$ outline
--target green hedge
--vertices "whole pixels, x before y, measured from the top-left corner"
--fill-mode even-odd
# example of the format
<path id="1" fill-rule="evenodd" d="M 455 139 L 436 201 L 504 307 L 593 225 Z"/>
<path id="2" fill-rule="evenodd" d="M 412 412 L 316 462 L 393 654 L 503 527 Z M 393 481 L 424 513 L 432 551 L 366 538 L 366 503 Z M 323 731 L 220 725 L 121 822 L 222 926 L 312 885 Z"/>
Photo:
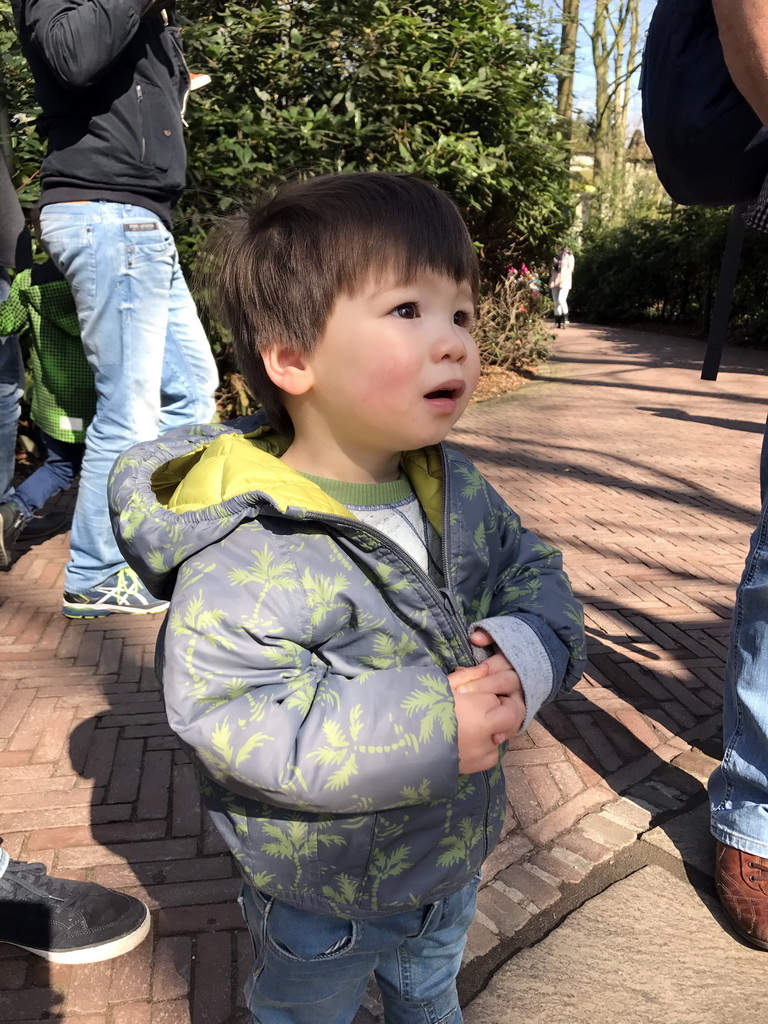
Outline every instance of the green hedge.
<path id="1" fill-rule="evenodd" d="M 707 332 L 725 244 L 730 211 L 723 209 L 688 208 L 676 207 L 657 218 L 636 220 L 618 228 L 589 232 L 578 255 L 571 303 L 573 316 L 596 323 L 658 322 Z M 748 229 L 735 295 L 730 326 L 732 340 L 745 345 L 768 346 L 768 235 Z"/>

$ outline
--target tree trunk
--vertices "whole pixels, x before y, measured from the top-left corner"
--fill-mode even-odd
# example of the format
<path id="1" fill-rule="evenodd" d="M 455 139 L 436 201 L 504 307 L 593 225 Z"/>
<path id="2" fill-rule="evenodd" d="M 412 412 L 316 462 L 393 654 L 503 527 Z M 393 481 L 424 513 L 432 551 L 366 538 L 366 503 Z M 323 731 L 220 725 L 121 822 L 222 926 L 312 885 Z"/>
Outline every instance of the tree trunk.
<path id="1" fill-rule="evenodd" d="M 560 54 L 563 67 L 563 73 L 558 80 L 557 113 L 569 127 L 573 114 L 575 61 L 577 49 L 577 42 L 579 11 L 579 0 L 562 0 L 563 9 Z"/>
<path id="2" fill-rule="evenodd" d="M 595 0 L 595 11 L 591 37 L 595 82 L 594 182 L 597 192 L 596 215 L 601 222 L 617 223 L 621 221 L 626 203 L 626 153 L 629 104 L 631 97 L 631 82 L 638 56 L 640 19 L 639 0 Z"/>

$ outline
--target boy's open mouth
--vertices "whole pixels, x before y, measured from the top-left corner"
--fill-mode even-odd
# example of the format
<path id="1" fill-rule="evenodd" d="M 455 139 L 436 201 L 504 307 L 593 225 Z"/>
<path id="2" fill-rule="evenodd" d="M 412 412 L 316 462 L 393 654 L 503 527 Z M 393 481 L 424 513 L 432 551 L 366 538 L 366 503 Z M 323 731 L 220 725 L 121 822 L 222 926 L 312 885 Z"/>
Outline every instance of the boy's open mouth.
<path id="1" fill-rule="evenodd" d="M 463 383 L 457 382 L 458 383 L 450 382 L 445 385 L 426 394 L 424 397 L 429 400 L 440 399 L 451 399 L 455 400 L 459 398 L 464 391 L 464 387 Z"/>

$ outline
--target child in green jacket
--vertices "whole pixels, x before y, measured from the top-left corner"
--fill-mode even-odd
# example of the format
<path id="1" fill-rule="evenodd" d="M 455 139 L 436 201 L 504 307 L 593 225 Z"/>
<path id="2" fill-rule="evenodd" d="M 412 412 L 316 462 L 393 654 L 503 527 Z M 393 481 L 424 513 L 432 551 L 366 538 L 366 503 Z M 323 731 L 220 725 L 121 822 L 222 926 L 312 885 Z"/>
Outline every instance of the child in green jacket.
<path id="1" fill-rule="evenodd" d="M 83 352 L 74 300 L 68 285 L 49 258 L 43 263 L 22 271 L 15 276 L 9 297 L 0 304 L 0 334 L 25 334 L 29 342 L 29 363 L 32 380 L 31 416 L 41 433 L 47 452 L 47 460 L 20 485 L 0 507 L 0 570 L 10 570 L 14 559 L 14 545 L 21 532 L 50 498 L 68 487 L 79 472 L 84 448 L 85 431 L 95 410 L 95 395 L 93 375 Z"/>

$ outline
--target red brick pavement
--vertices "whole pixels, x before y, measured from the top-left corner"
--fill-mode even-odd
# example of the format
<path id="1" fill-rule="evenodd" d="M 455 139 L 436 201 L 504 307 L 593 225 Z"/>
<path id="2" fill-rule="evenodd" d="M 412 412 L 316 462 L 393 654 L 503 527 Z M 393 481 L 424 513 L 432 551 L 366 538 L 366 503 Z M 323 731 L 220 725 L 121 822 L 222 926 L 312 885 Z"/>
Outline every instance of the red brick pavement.
<path id="1" fill-rule="evenodd" d="M 767 390 L 761 354 L 733 352 L 718 383 L 702 383 L 697 375 L 703 351 L 698 343 L 627 331 L 574 328 L 558 337 L 556 355 L 539 380 L 513 396 L 473 406 L 454 435 L 532 528 L 562 546 L 575 589 L 586 605 L 592 664 L 576 692 L 548 709 L 506 756 L 510 811 L 504 839 L 489 860 L 466 960 L 485 956 L 544 912 L 664 813 L 699 795 L 715 754 L 723 660 L 733 593 L 757 510 L 757 464 Z M 26 1023 L 53 1017 L 76 1024 L 222 1024 L 242 1019 L 240 990 L 249 947 L 234 900 L 238 887 L 231 861 L 202 813 L 187 759 L 167 728 L 152 666 L 157 620 L 113 617 L 87 624 L 66 621 L 59 610 L 67 538 L 63 535 L 26 551 L 0 585 L 0 823 L 10 855 L 43 862 L 58 875 L 91 879 L 140 895 L 153 910 L 153 937 L 131 954 L 105 964 L 59 969 L 0 944 L 0 1020 Z M 376 1019 L 370 999 L 359 1020 Z"/>

